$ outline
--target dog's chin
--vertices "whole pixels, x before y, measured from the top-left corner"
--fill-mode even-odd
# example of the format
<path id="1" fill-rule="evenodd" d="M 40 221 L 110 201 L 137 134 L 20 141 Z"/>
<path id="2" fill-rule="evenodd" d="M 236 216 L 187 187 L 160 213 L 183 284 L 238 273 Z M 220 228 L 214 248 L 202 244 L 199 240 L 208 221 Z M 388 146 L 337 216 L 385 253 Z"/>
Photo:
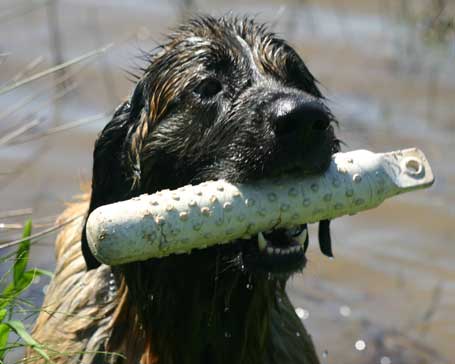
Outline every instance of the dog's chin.
<path id="1" fill-rule="evenodd" d="M 247 239 L 239 239 L 235 242 L 241 246 L 242 262 L 243 266 L 241 268 L 253 273 L 261 273 L 279 276 L 286 276 L 302 270 L 306 263 L 305 253 L 308 246 L 308 236 L 307 225 L 303 224 L 291 229 L 277 229 L 259 233 Z"/>

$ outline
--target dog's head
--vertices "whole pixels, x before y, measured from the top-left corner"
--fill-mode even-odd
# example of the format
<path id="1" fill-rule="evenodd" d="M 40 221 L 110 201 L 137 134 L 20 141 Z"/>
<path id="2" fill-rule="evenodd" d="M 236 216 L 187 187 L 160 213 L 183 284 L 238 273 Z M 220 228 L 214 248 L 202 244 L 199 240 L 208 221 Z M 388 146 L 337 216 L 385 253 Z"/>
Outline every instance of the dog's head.
<path id="1" fill-rule="evenodd" d="M 95 144 L 92 190 L 89 213 L 99 206 L 164 189 L 172 189 L 209 180 L 225 179 L 231 182 L 253 183 L 257 180 L 289 174 L 310 175 L 320 173 L 326 169 L 339 144 L 332 127 L 334 121 L 314 78 L 293 48 L 249 18 L 222 18 L 200 17 L 177 29 L 162 46 L 149 56 L 149 63 L 130 98 L 117 109 L 111 122 L 106 125 Z M 184 255 L 172 255 L 165 258 L 127 264 L 117 269 L 128 287 L 128 294 L 142 319 L 140 327 L 154 336 L 155 349 L 162 357 L 176 355 L 170 343 L 185 347 L 183 360 L 195 352 L 195 357 L 205 356 L 207 362 L 216 362 L 214 356 L 239 363 L 239 356 L 254 355 L 244 360 L 251 364 L 260 359 L 268 308 L 275 303 L 277 286 L 283 292 L 284 283 L 289 274 L 302 268 L 305 263 L 304 247 L 309 241 L 304 236 L 306 225 L 292 231 L 279 229 Z M 82 239 L 83 252 L 89 269 L 100 265 L 89 251 L 84 232 Z M 232 350 L 225 346 L 225 332 L 232 334 L 231 344 L 236 340 L 241 351 Z M 214 347 L 227 349 L 210 350 Z"/>
<path id="2" fill-rule="evenodd" d="M 91 203 L 89 212 L 99 206 L 167 188 L 172 189 L 209 180 L 225 179 L 231 182 L 252 182 L 258 179 L 293 173 L 304 175 L 320 173 L 328 166 L 331 156 L 338 148 L 332 125 L 333 118 L 317 86 L 316 81 L 294 49 L 251 19 L 200 17 L 179 28 L 150 58 L 150 62 L 129 100 L 118 108 L 111 122 L 104 128 L 95 145 Z M 226 247 L 207 249 L 217 252 L 221 250 L 222 260 L 229 263 L 231 268 L 253 271 L 288 272 L 301 268 L 305 262 L 303 249 L 286 249 L 306 227 L 302 226 L 300 231 L 278 230 L 263 234 L 267 247 L 258 243 L 258 237 L 242 239 Z M 84 255 L 90 268 L 99 265 L 88 250 L 84 237 L 83 241 Z M 211 253 L 198 251 L 185 258 L 207 256 L 213 260 Z"/>

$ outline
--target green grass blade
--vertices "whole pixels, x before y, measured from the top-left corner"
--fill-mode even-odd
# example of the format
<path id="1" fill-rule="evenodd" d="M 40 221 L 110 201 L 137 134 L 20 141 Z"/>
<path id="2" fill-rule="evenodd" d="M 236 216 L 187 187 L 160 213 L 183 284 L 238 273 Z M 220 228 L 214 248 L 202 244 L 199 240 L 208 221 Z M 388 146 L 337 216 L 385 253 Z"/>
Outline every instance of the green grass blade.
<path id="1" fill-rule="evenodd" d="M 42 274 L 41 270 L 37 269 L 32 269 L 22 274 L 21 278 L 16 282 L 11 282 L 3 291 L 0 295 L 0 310 L 10 306 L 12 308 L 14 302 L 19 295 L 28 288 L 33 281 L 35 277 Z M 47 272 L 46 270 L 42 272 Z"/>
<path id="2" fill-rule="evenodd" d="M 0 309 L 0 322 L 4 321 L 3 320 L 6 316 L 8 311 L 5 309 Z M 1 344 L 0 346 L 1 348 Z"/>
<path id="3" fill-rule="evenodd" d="M 3 360 L 6 350 L 4 349 L 6 346 L 8 340 L 10 329 L 10 328 L 7 324 L 1 323 L 0 324 L 0 361 L 3 362 Z"/>
<path id="4" fill-rule="evenodd" d="M 18 248 L 16 256 L 16 260 L 13 267 L 13 277 L 14 285 L 18 286 L 22 279 L 26 269 L 28 261 L 30 248 L 30 239 L 26 239 L 31 235 L 32 228 L 32 224 L 31 220 L 27 220 L 24 226 L 23 233 L 23 240 L 20 244 Z"/>
<path id="5" fill-rule="evenodd" d="M 35 276 L 42 276 L 40 275 L 49 276 L 47 277 L 51 278 L 53 277 L 53 273 L 50 271 L 42 269 L 37 268 L 33 268 L 30 272 L 34 272 Z"/>
<path id="6" fill-rule="evenodd" d="M 26 345 L 30 347 L 35 351 L 43 358 L 49 362 L 51 362 L 50 358 L 44 350 L 43 351 L 44 347 L 33 338 L 27 331 L 24 326 L 22 322 L 16 320 L 12 320 L 5 323 L 7 325 L 21 338 Z"/>

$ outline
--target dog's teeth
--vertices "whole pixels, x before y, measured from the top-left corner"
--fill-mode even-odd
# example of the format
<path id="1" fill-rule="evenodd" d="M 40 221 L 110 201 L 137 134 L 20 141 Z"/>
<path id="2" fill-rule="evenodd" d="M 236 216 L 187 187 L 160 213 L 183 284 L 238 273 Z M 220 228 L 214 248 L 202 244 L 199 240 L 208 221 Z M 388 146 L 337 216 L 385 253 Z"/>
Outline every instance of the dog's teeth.
<path id="1" fill-rule="evenodd" d="M 274 253 L 274 249 L 271 247 L 267 247 L 266 251 L 268 252 L 266 253 L 270 255 Z"/>
<path id="2" fill-rule="evenodd" d="M 258 235 L 258 247 L 260 251 L 262 251 L 266 248 L 267 244 L 267 242 L 265 238 L 264 237 L 262 232 L 259 232 Z"/>
<path id="3" fill-rule="evenodd" d="M 308 233 L 306 227 L 299 235 L 294 238 L 299 242 L 300 245 L 304 245 L 305 242 L 307 238 Z"/>

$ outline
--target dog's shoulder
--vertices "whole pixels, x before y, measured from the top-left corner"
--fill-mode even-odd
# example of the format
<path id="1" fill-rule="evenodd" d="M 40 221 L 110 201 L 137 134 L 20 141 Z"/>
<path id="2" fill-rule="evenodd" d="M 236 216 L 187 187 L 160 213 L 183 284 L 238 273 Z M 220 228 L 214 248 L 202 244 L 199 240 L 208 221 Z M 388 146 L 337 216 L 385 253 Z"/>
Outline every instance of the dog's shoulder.
<path id="1" fill-rule="evenodd" d="M 57 220 L 57 224 L 65 224 L 56 240 L 56 270 L 47 290 L 43 306 L 33 330 L 33 337 L 40 342 L 45 342 L 54 363 L 69 363 L 76 362 L 91 363 L 95 358 L 95 352 L 102 350 L 106 339 L 110 335 L 111 325 L 111 318 L 117 305 L 117 297 L 110 267 L 103 265 L 94 270 L 87 271 L 85 262 L 81 252 L 81 246 L 80 242 L 84 216 L 88 208 L 89 194 L 85 193 L 77 201 L 70 203 Z M 29 353 L 28 358 L 35 357 L 35 353 Z"/>
<path id="2" fill-rule="evenodd" d="M 76 199 L 66 205 L 66 209 L 59 215 L 56 221 L 56 226 L 63 225 L 62 229 L 58 235 L 55 244 L 55 251 L 57 264 L 60 262 L 61 258 L 67 251 L 72 250 L 73 247 L 76 248 L 78 244 L 80 245 L 82 226 L 82 220 L 88 208 L 90 195 L 89 191 L 84 193 L 76 197 Z"/>

